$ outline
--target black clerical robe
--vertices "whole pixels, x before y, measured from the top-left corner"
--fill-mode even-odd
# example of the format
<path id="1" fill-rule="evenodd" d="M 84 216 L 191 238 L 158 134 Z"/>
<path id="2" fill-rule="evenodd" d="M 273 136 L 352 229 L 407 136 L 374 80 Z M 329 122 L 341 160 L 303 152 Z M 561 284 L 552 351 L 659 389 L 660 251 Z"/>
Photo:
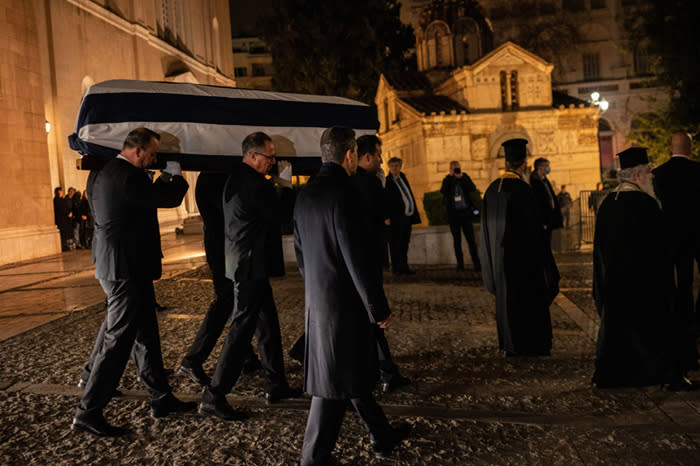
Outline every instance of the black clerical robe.
<path id="1" fill-rule="evenodd" d="M 668 382 L 678 374 L 680 362 L 677 338 L 679 329 L 672 309 L 674 288 L 670 241 L 662 213 L 655 198 L 624 182 L 619 191 L 610 193 L 599 207 L 594 240 L 594 271 L 593 292 L 601 323 L 598 337 L 595 370 L 593 381 L 598 387 L 639 386 Z"/>
<path id="2" fill-rule="evenodd" d="M 510 355 L 546 355 L 551 350 L 552 334 L 549 306 L 558 292 L 559 273 L 541 227 L 535 198 L 529 185 L 523 181 L 517 173 L 509 171 L 490 185 L 484 197 L 481 226 L 481 251 L 482 273 L 485 286 L 496 298 L 496 315 L 500 349 Z"/>

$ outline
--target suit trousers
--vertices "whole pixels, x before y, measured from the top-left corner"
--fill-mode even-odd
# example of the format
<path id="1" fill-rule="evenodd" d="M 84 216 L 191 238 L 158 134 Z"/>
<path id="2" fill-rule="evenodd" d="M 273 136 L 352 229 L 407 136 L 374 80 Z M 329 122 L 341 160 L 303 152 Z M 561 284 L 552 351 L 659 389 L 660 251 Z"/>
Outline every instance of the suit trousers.
<path id="1" fill-rule="evenodd" d="M 287 386 L 284 368 L 280 329 L 277 312 L 268 278 L 260 280 L 251 280 L 234 282 L 236 305 L 229 331 L 225 340 L 209 390 L 215 397 L 221 398 L 226 396 L 234 386 L 241 372 L 245 360 L 249 353 L 250 342 L 254 333 L 257 339 L 262 365 L 265 371 L 265 392 L 271 392 Z M 216 400 L 203 400 L 209 402 Z"/>
<path id="2" fill-rule="evenodd" d="M 154 295 L 153 282 L 149 280 L 122 280 L 116 281 L 100 280 L 100 284 L 107 295 L 107 314 L 98 334 L 90 359 L 82 375 L 87 384 L 76 414 L 80 418 L 88 418 L 100 416 L 103 409 L 109 401 L 121 378 L 130 354 L 134 357 L 138 373 L 153 399 L 159 399 L 172 391 L 164 373 L 157 317 L 153 304 Z"/>
<path id="3" fill-rule="evenodd" d="M 399 220 L 393 218 L 390 227 L 390 252 L 393 272 L 402 272 L 409 269 L 407 260 L 407 256 L 412 227 L 411 221 L 411 217 L 404 217 Z"/>
<path id="4" fill-rule="evenodd" d="M 350 403 L 359 416 L 370 436 L 371 441 L 382 441 L 391 431 L 391 427 L 382 409 L 370 393 L 360 398 L 342 399 L 329 399 L 313 396 L 311 403 L 302 450 L 301 466 L 324 465 L 330 463 L 331 453 L 335 446 L 339 432 L 348 403 Z"/>
<path id="5" fill-rule="evenodd" d="M 698 316 L 700 316 L 700 294 L 696 302 L 694 302 L 693 287 L 694 269 L 696 265 L 700 267 L 700 253 L 694 255 L 691 253 L 680 254 L 676 253 L 673 258 L 677 279 L 677 296 L 676 301 L 679 311 L 679 315 L 682 320 L 684 325 L 691 325 L 697 322 Z"/>
<path id="6" fill-rule="evenodd" d="M 478 250 L 475 239 L 473 224 L 467 216 L 457 215 L 449 219 L 450 230 L 452 235 L 454 249 L 458 267 L 463 269 L 464 265 L 464 260 L 461 239 L 461 233 L 463 232 L 467 241 L 472 262 L 478 270 L 480 267 L 480 262 Z"/>

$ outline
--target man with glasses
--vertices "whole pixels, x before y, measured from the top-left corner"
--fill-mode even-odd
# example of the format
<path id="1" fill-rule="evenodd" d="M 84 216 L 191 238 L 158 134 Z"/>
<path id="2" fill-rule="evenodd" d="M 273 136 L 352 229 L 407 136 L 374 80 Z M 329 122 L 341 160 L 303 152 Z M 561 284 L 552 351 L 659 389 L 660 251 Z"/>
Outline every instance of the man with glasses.
<path id="1" fill-rule="evenodd" d="M 242 143 L 243 161 L 225 182 L 223 199 L 225 243 L 226 277 L 233 281 L 236 301 L 232 320 L 211 383 L 204 390 L 199 412 L 228 420 L 241 420 L 248 416 L 230 407 L 225 398 L 235 384 L 242 370 L 252 336 L 256 334 L 265 374 L 265 398 L 268 403 L 274 403 L 282 399 L 299 396 L 302 391 L 289 388 L 285 375 L 279 321 L 268 277 L 285 275 L 280 225 L 291 220 L 294 201 L 291 179 L 292 173 L 290 162 L 278 162 L 279 176 L 275 175 L 269 180 L 265 177 L 276 163 L 274 144 L 269 136 L 259 131 L 247 136 Z M 277 195 L 273 184 L 281 186 L 281 196 Z"/>

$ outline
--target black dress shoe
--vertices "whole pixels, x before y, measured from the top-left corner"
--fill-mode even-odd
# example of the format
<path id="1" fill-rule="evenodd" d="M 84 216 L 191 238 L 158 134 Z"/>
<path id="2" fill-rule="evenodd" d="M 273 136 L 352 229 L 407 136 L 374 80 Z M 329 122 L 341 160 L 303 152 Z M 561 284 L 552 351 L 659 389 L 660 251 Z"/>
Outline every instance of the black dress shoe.
<path id="1" fill-rule="evenodd" d="M 395 447 L 403 441 L 407 437 L 411 430 L 410 424 L 405 423 L 401 423 L 395 427 L 393 427 L 380 439 L 375 439 L 372 435 L 370 440 L 374 453 L 377 458 L 389 458 L 391 455 Z"/>
<path id="2" fill-rule="evenodd" d="M 396 374 L 387 382 L 382 383 L 382 391 L 385 393 L 390 393 L 398 389 L 406 386 L 412 383 L 410 379 L 399 374 Z"/>
<path id="3" fill-rule="evenodd" d="M 87 384 L 85 380 L 81 378 L 78 383 L 77 385 L 79 388 L 84 390 Z M 123 396 L 123 394 L 120 390 L 116 389 L 112 392 L 112 397 L 119 397 Z"/>
<path id="4" fill-rule="evenodd" d="M 667 384 L 663 384 L 661 388 L 665 391 L 671 391 L 675 392 L 684 391 L 694 391 L 700 389 L 700 383 L 691 380 L 686 377 L 680 377 L 679 379 Z"/>
<path id="5" fill-rule="evenodd" d="M 266 392 L 264 396 L 266 401 L 268 405 L 277 403 L 284 399 L 293 398 L 298 398 L 302 396 L 303 392 L 300 388 L 285 387 L 285 388 L 274 390 L 270 392 Z"/>
<path id="6" fill-rule="evenodd" d="M 201 366 L 190 367 L 182 366 L 182 364 L 177 372 L 182 376 L 187 377 L 196 383 L 202 386 L 208 386 L 211 381 L 210 377 L 206 374 Z"/>
<path id="7" fill-rule="evenodd" d="M 197 408 L 197 404 L 194 402 L 183 402 L 170 393 L 160 399 L 151 401 L 150 415 L 154 418 L 161 418 L 173 413 L 181 413 L 193 411 Z"/>
<path id="8" fill-rule="evenodd" d="M 126 433 L 127 429 L 111 425 L 101 416 L 92 420 L 80 419 L 74 416 L 72 423 L 71 430 L 75 432 L 86 432 L 96 436 L 107 437 L 115 437 L 120 436 Z"/>
<path id="9" fill-rule="evenodd" d="M 208 403 L 203 401 L 200 403 L 198 412 L 201 414 L 206 415 L 214 416 L 227 421 L 242 421 L 248 418 L 247 414 L 241 411 L 235 411 L 225 400 L 213 403 Z"/>

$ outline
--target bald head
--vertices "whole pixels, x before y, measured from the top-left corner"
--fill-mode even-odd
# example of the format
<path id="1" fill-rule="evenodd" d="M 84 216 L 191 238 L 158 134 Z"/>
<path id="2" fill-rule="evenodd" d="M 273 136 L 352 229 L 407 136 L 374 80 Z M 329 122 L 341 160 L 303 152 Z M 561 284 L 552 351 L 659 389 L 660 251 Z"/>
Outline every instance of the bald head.
<path id="1" fill-rule="evenodd" d="M 671 146 L 671 153 L 676 154 L 690 156 L 692 151 L 692 140 L 690 135 L 685 132 L 680 131 L 673 133 L 672 137 Z"/>

